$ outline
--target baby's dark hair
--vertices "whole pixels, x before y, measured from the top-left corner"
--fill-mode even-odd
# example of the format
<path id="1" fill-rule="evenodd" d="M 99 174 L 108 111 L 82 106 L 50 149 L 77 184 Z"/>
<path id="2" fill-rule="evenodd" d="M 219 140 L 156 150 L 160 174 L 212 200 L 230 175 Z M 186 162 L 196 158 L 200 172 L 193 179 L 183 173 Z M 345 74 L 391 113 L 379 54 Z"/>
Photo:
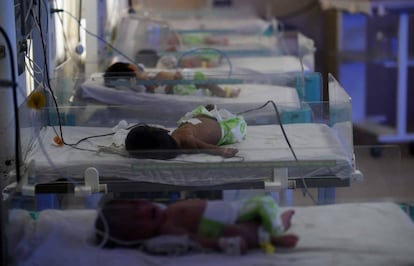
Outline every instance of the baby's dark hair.
<path id="1" fill-rule="evenodd" d="M 114 87 L 114 82 L 113 82 L 115 78 L 129 78 L 136 77 L 136 75 L 134 71 L 129 67 L 130 65 L 129 63 L 119 62 L 118 62 L 111 65 L 105 70 L 104 75 L 103 74 L 105 86 L 110 87 Z"/>
<path id="2" fill-rule="evenodd" d="M 142 49 L 137 52 L 135 59 L 135 61 L 140 63 L 147 67 L 152 68 L 156 67 L 156 65 L 159 59 L 159 57 L 156 51 L 152 49 Z"/>
<path id="3" fill-rule="evenodd" d="M 161 160 L 170 159 L 176 157 L 178 153 L 177 152 L 178 147 L 176 141 L 172 138 L 167 130 L 161 128 L 144 125 L 140 125 L 131 129 L 128 134 L 125 140 L 125 146 L 130 156 L 137 158 L 146 159 L 163 159 Z"/>

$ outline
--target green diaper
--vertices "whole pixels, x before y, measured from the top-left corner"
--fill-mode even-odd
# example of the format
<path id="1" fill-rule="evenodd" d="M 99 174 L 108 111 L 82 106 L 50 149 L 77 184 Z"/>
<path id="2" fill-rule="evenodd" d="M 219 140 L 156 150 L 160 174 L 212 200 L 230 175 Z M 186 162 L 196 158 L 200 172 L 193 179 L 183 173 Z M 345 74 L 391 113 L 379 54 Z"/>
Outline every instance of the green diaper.
<path id="1" fill-rule="evenodd" d="M 194 84 L 178 84 L 173 87 L 173 94 L 178 95 L 194 95 L 196 94 L 202 96 L 210 96 L 212 95 L 209 89 L 200 89 Z M 205 80 L 206 78 L 204 74 L 202 72 L 196 71 L 194 74 L 194 80 Z"/>
<path id="2" fill-rule="evenodd" d="M 225 226 L 225 224 L 209 219 L 205 218 L 204 218 L 202 218 L 199 225 L 198 229 L 198 233 L 206 237 L 212 238 L 216 238 L 221 236 L 224 230 Z"/>
<path id="3" fill-rule="evenodd" d="M 218 145 L 223 145 L 236 143 L 244 140 L 247 134 L 247 125 L 243 117 L 235 115 L 224 109 L 208 111 L 204 106 L 198 106 L 197 108 L 183 116 L 178 122 L 178 124 L 187 123 L 192 119 L 204 115 L 216 119 L 219 124 L 221 128 L 221 138 L 219 141 Z"/>
<path id="4" fill-rule="evenodd" d="M 269 196 L 256 196 L 246 200 L 239 212 L 238 222 L 245 222 L 255 220 L 259 220 L 265 231 L 273 235 L 277 235 L 282 234 L 284 230 L 280 217 L 279 208 L 277 204 L 274 199 Z"/>

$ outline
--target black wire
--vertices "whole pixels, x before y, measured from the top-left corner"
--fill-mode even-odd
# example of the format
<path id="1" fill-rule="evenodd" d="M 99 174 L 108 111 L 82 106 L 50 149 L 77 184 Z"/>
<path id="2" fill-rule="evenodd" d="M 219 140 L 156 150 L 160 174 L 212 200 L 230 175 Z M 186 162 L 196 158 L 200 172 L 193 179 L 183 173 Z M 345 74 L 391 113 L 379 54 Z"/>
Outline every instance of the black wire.
<path id="1" fill-rule="evenodd" d="M 50 15 L 46 14 L 46 34 L 48 34 L 49 30 L 49 16 Z M 47 6 L 46 0 L 43 0 L 42 3 L 44 5 L 44 9 L 47 10 L 48 4 Z M 40 18 L 40 14 L 42 13 L 39 13 L 39 20 Z M 40 4 L 39 6 L 39 11 L 40 9 Z"/>
<path id="2" fill-rule="evenodd" d="M 46 75 L 45 73 L 43 82 L 47 81 L 46 82 L 46 87 L 50 93 L 55 106 L 55 110 L 56 110 L 59 127 L 60 135 L 61 138 L 63 143 L 65 144 L 63 137 L 62 126 L 59 107 L 54 93 L 51 86 L 49 74 L 49 68 L 46 50 L 46 46 L 42 30 L 42 24 L 40 20 L 41 14 L 41 7 L 39 10 L 39 18 L 37 18 L 37 24 L 39 28 L 39 33 L 42 45 L 43 53 L 43 57 Z M 52 127 L 56 134 L 57 136 L 58 134 L 54 127 Z M 32 12 L 33 19 L 36 20 L 36 18 Z"/>
<path id="3" fill-rule="evenodd" d="M 79 18 L 77 19 L 80 21 L 82 17 L 82 0 L 79 0 L 79 4 L 78 15 Z M 81 41 L 81 37 L 80 30 L 81 28 L 79 23 L 78 30 L 78 40 L 79 44 Z"/>
<path id="4" fill-rule="evenodd" d="M 54 103 L 55 109 L 57 113 L 58 124 L 59 128 L 59 134 L 55 131 L 56 135 L 60 135 L 63 144 L 66 145 L 70 146 L 74 148 L 73 145 L 75 145 L 75 146 L 80 143 L 74 144 L 66 143 L 63 136 L 62 123 L 58 104 L 55 96 L 53 91 L 51 87 L 48 67 L 46 51 L 46 47 L 43 36 L 41 30 L 42 29 L 40 21 L 38 23 L 40 31 L 41 41 L 42 41 L 43 53 L 45 62 L 46 74 L 46 79 L 48 91 L 51 93 L 51 97 Z M 87 33 L 93 36 L 99 40 L 103 42 L 109 46 L 114 50 L 124 56 L 124 57 L 132 62 L 134 62 L 133 60 L 129 58 L 117 49 L 107 42 L 95 34 L 90 32 L 86 28 L 82 27 L 80 20 L 79 20 L 69 12 L 62 9 L 53 9 L 52 8 L 51 13 L 63 12 L 67 13 L 70 17 L 76 21 L 78 22 L 79 28 L 83 28 Z M 32 13 L 33 18 L 36 19 L 35 18 Z M 54 126 L 53 129 L 55 130 Z M 39 12 L 40 14 L 40 9 Z"/>
<path id="5" fill-rule="evenodd" d="M 20 181 L 21 176 L 20 169 L 20 147 L 19 143 L 20 137 L 20 126 L 18 109 L 17 92 L 17 82 L 15 66 L 15 62 L 13 59 L 13 55 L 14 53 L 9 36 L 8 36 L 6 31 L 0 25 L 0 30 L 6 41 L 7 48 L 9 51 L 9 57 L 12 75 L 13 101 L 15 117 L 15 149 L 16 179 L 18 184 Z"/>
<path id="6" fill-rule="evenodd" d="M 41 8 L 39 8 L 39 14 L 38 23 L 42 45 L 46 76 L 45 76 L 47 88 L 51 95 L 51 97 L 54 103 L 55 108 L 57 115 L 59 130 L 59 134 L 52 125 L 52 127 L 56 135 L 60 135 L 63 144 L 71 147 L 76 149 L 87 150 L 76 147 L 79 143 L 86 140 L 90 138 L 100 137 L 113 134 L 115 133 L 111 133 L 102 135 L 92 136 L 85 138 L 73 144 L 65 142 L 63 135 L 62 123 L 58 104 L 54 93 L 51 87 L 49 73 L 49 68 L 47 60 L 46 47 L 42 31 L 42 27 L 40 22 Z M 125 57 L 132 62 L 134 61 L 130 59 L 117 49 L 101 38 L 95 34 L 92 33 L 85 28 L 83 28 L 80 21 L 69 12 L 62 9 L 52 9 L 51 11 L 52 13 L 59 12 L 64 12 L 77 21 L 80 27 L 81 27 L 89 34 L 93 36 L 102 41 L 108 45 L 113 49 Z M 36 18 L 32 12 L 32 16 L 36 21 Z"/>
<path id="7" fill-rule="evenodd" d="M 86 137 L 83 138 L 79 140 L 75 143 L 70 143 L 72 144 L 66 143 L 64 144 L 68 146 L 69 146 L 76 149 L 83 150 L 92 151 L 92 150 L 75 147 L 78 145 L 82 142 L 92 138 L 97 138 L 101 137 L 110 136 L 115 134 L 115 132 L 109 132 L 111 133 L 107 133 L 98 135 L 94 135 Z M 129 130 L 137 126 L 143 125 L 147 125 L 144 123 L 139 123 L 134 125 L 133 125 L 126 128 L 128 130 Z"/>
<path id="8" fill-rule="evenodd" d="M 297 163 L 299 161 L 290 143 L 281 120 L 279 111 L 278 110 L 277 106 L 274 101 L 270 100 L 266 102 L 266 103 L 259 107 L 255 108 L 249 109 L 245 111 L 237 113 L 239 115 L 250 112 L 262 109 L 270 103 L 271 103 L 276 113 L 279 124 L 285 139 L 294 158 Z M 303 191 L 304 195 L 308 195 L 309 197 L 316 206 L 318 204 L 317 203 L 314 199 L 314 198 L 309 191 L 308 186 L 307 188 L 306 180 L 302 177 L 301 179 L 304 186 Z"/>
<path id="9" fill-rule="evenodd" d="M 237 115 L 245 114 L 246 113 L 259 110 L 264 108 L 265 107 L 270 103 L 271 103 L 275 111 L 277 118 L 278 121 L 284 137 L 294 158 L 296 162 L 298 161 L 297 157 L 289 140 L 285 131 L 278 108 L 274 101 L 270 100 L 266 102 L 266 103 L 259 107 L 255 108 L 249 109 L 245 111 L 237 113 Z"/>

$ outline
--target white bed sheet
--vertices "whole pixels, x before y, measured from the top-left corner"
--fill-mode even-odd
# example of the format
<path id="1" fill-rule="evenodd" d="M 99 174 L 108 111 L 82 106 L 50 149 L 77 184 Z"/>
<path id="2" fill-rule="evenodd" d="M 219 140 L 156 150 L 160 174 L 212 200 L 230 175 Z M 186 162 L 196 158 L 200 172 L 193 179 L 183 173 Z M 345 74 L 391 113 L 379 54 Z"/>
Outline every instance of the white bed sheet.
<path id="1" fill-rule="evenodd" d="M 165 108 L 169 106 L 175 109 L 186 104 L 184 108 L 188 108 L 188 104 L 192 104 L 196 106 L 208 103 L 212 103 L 220 105 L 233 104 L 263 104 L 269 100 L 273 100 L 278 105 L 290 108 L 300 108 L 300 101 L 296 89 L 291 87 L 283 86 L 275 86 L 263 84 L 240 84 L 228 86 L 232 88 L 241 88 L 241 92 L 237 98 L 229 98 L 205 96 L 180 95 L 160 94 L 151 94 L 143 92 L 137 92 L 127 89 L 117 89 L 104 86 L 102 78 L 91 78 L 83 83 L 77 92 L 77 99 L 81 101 L 93 101 L 105 104 L 114 105 L 140 105 L 138 104 L 149 105 L 156 104 Z M 185 113 L 188 109 L 181 112 Z"/>
<path id="2" fill-rule="evenodd" d="M 167 22 L 172 26 L 173 29 L 180 31 L 207 31 L 224 31 L 244 33 L 259 34 L 263 33 L 270 25 L 269 23 L 259 18 L 250 17 L 246 18 L 231 18 L 197 18 L 175 19 L 171 19 Z"/>
<path id="3" fill-rule="evenodd" d="M 233 50 L 234 54 L 233 56 L 230 52 L 229 57 L 230 63 L 232 67 L 232 73 L 243 74 L 268 74 L 292 73 L 302 72 L 302 67 L 304 72 L 308 72 L 313 70 L 313 65 L 307 65 L 306 62 L 300 60 L 299 57 L 290 55 L 266 56 L 262 55 L 254 56 L 254 51 L 250 50 L 253 54 L 248 54 L 244 56 L 242 51 L 238 52 L 237 50 Z M 211 70 L 216 71 L 223 71 L 224 75 L 229 69 L 229 63 L 223 58 L 222 64 L 216 67 L 208 68 L 207 71 Z M 206 71 L 206 69 L 201 69 L 200 67 L 199 71 Z"/>
<path id="4" fill-rule="evenodd" d="M 250 50 L 260 52 L 272 52 L 270 51 L 276 52 L 276 40 L 272 35 L 271 37 L 258 34 L 233 34 L 218 36 L 213 35 L 215 34 L 203 33 L 192 33 L 184 35 L 184 41 L 183 48 L 190 49 L 201 47 L 209 47 L 218 49 L 224 51 L 230 50 L 235 51 L 240 50 L 241 53 L 244 50 Z M 202 38 L 204 37 L 214 37 L 221 38 L 227 42 L 223 43 L 211 44 L 203 43 Z M 194 42 L 194 44 L 189 43 L 185 43 L 186 36 L 191 37 L 200 38 L 200 43 Z M 260 49 L 265 49 L 265 51 L 260 51 Z"/>
<path id="5" fill-rule="evenodd" d="M 254 56 L 239 57 L 235 57 L 231 58 L 231 64 L 235 67 L 239 69 L 245 70 L 249 70 L 253 72 L 264 74 L 284 73 L 295 72 L 301 72 L 302 70 L 306 72 L 310 71 L 312 66 L 308 66 L 297 57 L 295 56 L 290 56 L 276 56 L 275 57 L 263 56 L 254 57 Z"/>
<path id="6" fill-rule="evenodd" d="M 52 167 L 39 147 L 39 141 L 35 144 L 26 157 L 26 164 L 34 166 L 37 184 L 57 179 L 62 174 L 75 178 L 82 178 L 86 167 L 95 167 L 103 178 L 123 178 L 135 181 L 142 181 L 174 185 L 190 185 L 194 186 L 217 185 L 236 182 L 259 181 L 267 180 L 272 177 L 274 167 L 282 166 L 289 167 L 289 176 L 295 178 L 316 169 L 320 169 L 319 175 L 333 175 L 344 179 L 349 178 L 353 170 L 352 159 L 340 140 L 335 130 L 323 124 L 308 124 L 293 124 L 285 125 L 285 131 L 300 163 L 310 161 L 310 165 L 292 165 L 294 158 L 283 136 L 279 125 L 249 126 L 246 140 L 240 143 L 229 145 L 239 149 L 238 157 L 226 159 L 218 156 L 204 154 L 182 155 L 173 160 L 165 161 L 137 159 L 122 156 L 110 153 L 98 153 L 77 150 L 68 146 L 58 147 L 52 144 L 52 140 L 55 134 L 51 127 L 46 128 L 42 138 L 42 142 L 47 153 L 56 168 Z M 111 128 L 93 127 L 63 127 L 63 135 L 67 143 L 74 143 L 85 137 L 113 132 Z M 115 137 L 111 136 L 92 139 L 81 143 L 78 147 L 96 150 L 98 146 L 108 146 L 114 143 L 123 143 L 118 138 L 119 134 Z"/>
<path id="7" fill-rule="evenodd" d="M 292 220 L 292 225 L 288 232 L 297 234 L 300 238 L 297 247 L 291 250 L 277 249 L 274 255 L 265 255 L 259 250 L 255 250 L 242 257 L 236 256 L 230 256 L 218 253 L 192 253 L 176 257 L 152 256 L 136 250 L 122 249 L 116 249 L 110 250 L 97 248 L 88 241 L 93 234 L 93 226 L 96 210 L 74 210 L 68 211 L 50 210 L 42 211 L 36 223 L 25 210 L 14 210 L 10 211 L 8 238 L 8 249 L 11 265 L 58 265 L 62 266 L 83 265 L 91 266 L 124 265 L 146 266 L 151 265 L 232 265 L 237 266 L 268 265 L 307 266 L 350 266 L 354 265 L 375 266 L 403 266 L 414 265 L 414 224 L 406 214 L 395 203 L 384 203 L 357 203 L 304 207 L 295 207 L 295 214 Z"/>

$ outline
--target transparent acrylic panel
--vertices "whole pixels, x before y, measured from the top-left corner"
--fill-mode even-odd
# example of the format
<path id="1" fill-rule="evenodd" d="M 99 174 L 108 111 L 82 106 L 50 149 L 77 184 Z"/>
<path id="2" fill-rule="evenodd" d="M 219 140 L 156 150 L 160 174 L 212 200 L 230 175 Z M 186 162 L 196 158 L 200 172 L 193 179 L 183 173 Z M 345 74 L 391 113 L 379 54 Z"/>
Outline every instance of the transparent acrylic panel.
<path id="1" fill-rule="evenodd" d="M 170 21 L 143 15 L 133 14 L 122 19 L 117 29 L 116 38 L 110 50 L 114 61 L 126 61 L 144 65 L 150 68 L 157 67 L 170 68 L 171 61 L 167 64 L 163 63 L 171 58 L 176 58 L 173 67 L 197 67 L 220 68 L 228 64 L 229 59 L 234 60 L 234 64 L 239 66 L 244 65 L 258 71 L 265 71 L 264 65 L 269 65 L 273 59 L 282 56 L 280 64 L 286 66 L 294 63 L 297 71 L 300 64 L 294 62 L 293 58 L 303 61 L 305 71 L 310 71 L 314 70 L 314 42 L 297 31 L 284 31 L 279 29 L 277 20 L 266 23 L 260 30 L 249 32 L 238 31 L 232 28 L 217 30 L 196 27 L 191 29 L 182 30 L 172 25 Z M 274 72 L 281 69 L 270 68 L 267 72 Z M 186 26 L 192 23 L 185 22 Z"/>
<path id="2" fill-rule="evenodd" d="M 206 73 L 200 78 L 198 73 L 183 71 L 184 78 L 175 79 L 157 78 L 141 79 L 120 76 L 105 81 L 112 87 L 99 89 L 109 94 L 109 102 L 99 102 L 95 99 L 73 101 L 71 105 L 57 105 L 50 92 L 46 92 L 50 107 L 27 111 L 31 127 L 28 131 L 30 139 L 24 161 L 27 183 L 31 185 L 57 180 L 62 178 L 76 186 L 81 182 L 87 168 L 95 167 L 102 178 L 109 179 L 191 186 L 222 185 L 228 183 L 261 182 L 274 179 L 274 169 L 283 168 L 288 170 L 288 178 L 295 179 L 312 176 L 346 179 L 351 178 L 355 169 L 352 148 L 345 137 L 352 136 L 351 128 L 340 126 L 336 123 L 332 124 L 327 103 L 316 101 L 321 95 L 320 74 L 303 76 L 299 73 L 267 75 L 218 75 Z M 133 150 L 126 150 L 125 143 L 129 130 L 136 125 L 154 125 L 172 132 L 178 127 L 177 121 L 187 112 L 208 104 L 215 105 L 218 110 L 224 109 L 234 115 L 242 116 L 247 124 L 247 136 L 239 143 L 231 144 L 228 148 L 237 148 L 237 155 L 231 158 L 213 155 L 215 149 L 205 148 L 203 153 L 197 155 L 184 148 L 168 162 L 150 157 L 145 159 L 131 157 Z M 242 89 L 238 97 L 226 97 L 139 92 L 137 88 L 144 90 L 155 87 L 165 90 L 169 87 L 191 88 L 204 91 L 212 85 L 229 90 Z M 140 153 L 172 154 L 170 148 L 150 149 Z M 65 81 L 58 80 L 51 83 L 56 85 L 53 95 L 59 95 L 58 91 L 64 87 Z M 103 76 L 92 76 L 88 82 L 106 84 Z M 80 86 L 75 94 L 85 93 L 91 96 L 91 91 Z M 342 107 L 346 102 L 346 96 L 342 103 L 338 98 L 329 105 L 340 102 Z M 121 93 L 130 93 L 121 100 L 117 99 Z M 348 115 L 338 115 L 343 118 Z"/>

